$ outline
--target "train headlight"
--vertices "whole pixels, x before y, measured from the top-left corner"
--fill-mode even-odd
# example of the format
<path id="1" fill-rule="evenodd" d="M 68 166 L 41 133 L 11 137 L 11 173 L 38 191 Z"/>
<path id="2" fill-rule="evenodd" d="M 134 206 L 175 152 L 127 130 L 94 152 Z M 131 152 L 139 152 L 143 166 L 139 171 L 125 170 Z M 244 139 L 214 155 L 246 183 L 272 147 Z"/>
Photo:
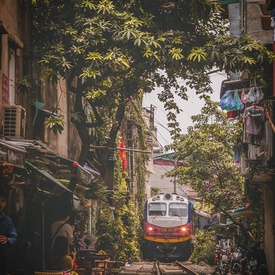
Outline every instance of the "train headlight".
<path id="1" fill-rule="evenodd" d="M 181 227 L 176 231 L 179 233 L 183 233 L 187 232 L 187 228 L 185 227 Z"/>
<path id="2" fill-rule="evenodd" d="M 149 233 L 158 233 L 158 229 L 155 228 L 151 226 L 150 226 L 147 228 Z"/>

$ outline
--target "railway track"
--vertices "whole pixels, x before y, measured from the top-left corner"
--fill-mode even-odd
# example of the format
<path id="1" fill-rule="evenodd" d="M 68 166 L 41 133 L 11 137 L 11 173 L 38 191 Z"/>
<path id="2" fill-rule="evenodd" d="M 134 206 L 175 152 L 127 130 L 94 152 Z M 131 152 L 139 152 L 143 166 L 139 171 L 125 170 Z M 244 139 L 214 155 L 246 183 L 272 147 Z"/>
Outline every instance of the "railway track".
<path id="1" fill-rule="evenodd" d="M 154 262 L 146 262 L 134 263 L 130 266 L 126 266 L 120 269 L 116 274 L 120 275 L 124 274 L 131 275 L 137 274 L 140 275 L 171 275 L 199 275 L 199 273 L 197 273 L 189 268 L 184 264 L 179 262 L 169 263 L 162 263 L 158 261 Z"/>

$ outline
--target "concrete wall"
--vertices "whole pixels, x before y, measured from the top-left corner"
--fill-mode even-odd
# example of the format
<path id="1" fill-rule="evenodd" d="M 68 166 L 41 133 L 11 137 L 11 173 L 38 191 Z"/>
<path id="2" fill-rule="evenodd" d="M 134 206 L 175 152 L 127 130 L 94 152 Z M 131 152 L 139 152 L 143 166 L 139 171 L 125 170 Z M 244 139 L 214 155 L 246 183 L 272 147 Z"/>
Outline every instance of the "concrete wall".
<path id="1" fill-rule="evenodd" d="M 20 22 L 22 21 L 22 15 L 20 11 L 19 1 L 10 1 L 0 0 L 0 22 L 1 28 L 0 32 L 1 36 L 1 56 L 0 63 L 1 61 L 0 72 L 0 107 L 2 111 L 2 99 L 3 85 L 2 80 L 9 77 L 9 42 L 15 42 L 15 44 L 19 41 L 19 46 L 23 46 L 22 39 L 23 34 L 22 29 L 20 26 Z M 16 49 L 16 53 L 20 58 L 20 64 L 22 64 L 22 49 L 18 48 L 20 49 Z M 21 66 L 20 70 L 19 74 L 21 74 L 22 68 Z"/>
<path id="2" fill-rule="evenodd" d="M 0 120 L 2 123 L 3 115 L 3 105 L 15 104 L 20 105 L 26 108 L 29 95 L 21 93 L 18 87 L 19 82 L 22 76 L 23 68 L 23 63 L 25 72 L 26 74 L 30 73 L 28 72 L 30 61 L 25 59 L 25 56 L 30 53 L 30 31 L 29 4 L 25 1 L 0 0 L 0 52 Z M 16 67 L 15 76 L 13 79 L 14 83 L 10 82 L 11 76 L 9 69 L 9 63 L 10 53 L 9 49 L 13 49 L 16 62 L 15 67 Z M 10 83 L 15 88 L 15 95 L 14 100 L 11 99 L 10 94 Z M 26 125 L 30 126 L 31 122 Z M 4 101 L 3 98 L 3 93 L 4 95 Z"/>
<path id="3" fill-rule="evenodd" d="M 22 39 L 21 33 L 22 35 L 20 24 L 22 17 L 21 19 L 20 10 L 20 6 L 19 1 L 16 1 L 0 0 L 0 20 L 4 22 L 5 25 L 8 32 L 17 36 L 17 37 Z"/>
<path id="4" fill-rule="evenodd" d="M 68 142 L 67 137 L 68 128 L 67 117 L 67 100 L 66 93 L 67 95 L 66 85 L 61 79 L 57 85 L 51 85 L 48 80 L 44 82 L 41 88 L 41 101 L 45 104 L 43 109 L 51 111 L 55 108 L 57 114 L 64 116 L 65 125 L 64 130 L 61 134 L 56 135 L 51 131 L 44 126 L 44 138 L 42 141 L 51 149 L 55 151 L 62 156 L 67 157 L 67 146 Z"/>
<path id="5" fill-rule="evenodd" d="M 258 2 L 252 1 L 254 2 L 247 1 L 247 22 L 247 34 L 251 36 L 252 36 L 252 38 L 259 41 L 263 44 L 271 44 L 273 40 L 273 35 L 274 31 L 272 30 L 263 30 L 262 28 L 261 15 L 261 9 L 259 3 L 264 1 L 256 1 Z"/>

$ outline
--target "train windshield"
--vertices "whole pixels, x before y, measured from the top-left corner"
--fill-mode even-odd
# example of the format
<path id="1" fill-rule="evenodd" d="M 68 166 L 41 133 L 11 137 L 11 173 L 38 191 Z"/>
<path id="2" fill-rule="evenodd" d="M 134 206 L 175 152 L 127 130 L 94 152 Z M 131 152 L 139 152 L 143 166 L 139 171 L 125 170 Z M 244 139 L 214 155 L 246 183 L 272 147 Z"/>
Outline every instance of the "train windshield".
<path id="1" fill-rule="evenodd" d="M 185 203 L 170 203 L 169 206 L 169 216 L 173 216 L 186 217 L 188 213 L 187 204 Z"/>
<path id="2" fill-rule="evenodd" d="M 148 212 L 149 216 L 165 216 L 166 214 L 167 205 L 164 203 L 150 203 L 148 206 Z"/>

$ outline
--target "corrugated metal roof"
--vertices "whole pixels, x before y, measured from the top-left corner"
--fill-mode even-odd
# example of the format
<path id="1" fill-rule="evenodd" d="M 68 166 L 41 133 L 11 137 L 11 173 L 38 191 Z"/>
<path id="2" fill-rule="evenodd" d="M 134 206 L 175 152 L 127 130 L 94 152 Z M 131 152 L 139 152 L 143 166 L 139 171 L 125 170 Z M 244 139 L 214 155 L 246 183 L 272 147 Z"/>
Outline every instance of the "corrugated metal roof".
<path id="1" fill-rule="evenodd" d="M 239 3 L 239 0 L 220 0 L 222 1 L 217 1 L 220 5 L 224 5 L 228 4 Z"/>
<path id="2" fill-rule="evenodd" d="M 175 153 L 173 152 L 169 153 L 160 155 L 154 157 L 153 159 L 156 160 L 160 159 L 173 161 L 174 159 L 174 157 Z"/>
<path id="3" fill-rule="evenodd" d="M 47 172 L 44 170 L 40 169 L 28 161 L 25 161 L 27 167 L 34 171 L 44 178 L 48 179 L 51 182 L 57 185 L 62 188 L 66 191 L 72 193 L 72 191 L 65 186 L 51 175 Z"/>

